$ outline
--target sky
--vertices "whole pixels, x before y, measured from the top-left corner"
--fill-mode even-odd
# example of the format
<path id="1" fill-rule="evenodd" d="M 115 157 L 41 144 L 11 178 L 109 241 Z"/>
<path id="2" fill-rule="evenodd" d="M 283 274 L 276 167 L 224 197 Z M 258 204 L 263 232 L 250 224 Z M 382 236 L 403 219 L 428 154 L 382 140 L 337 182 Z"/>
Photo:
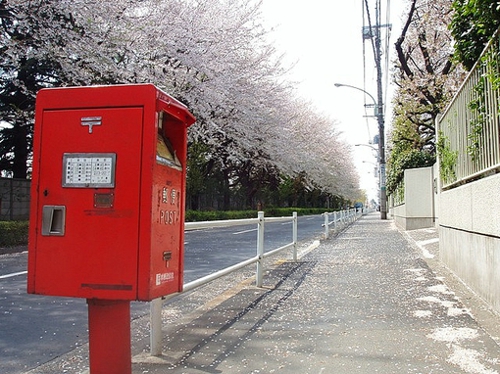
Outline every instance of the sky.
<path id="1" fill-rule="evenodd" d="M 262 10 L 266 23 L 273 28 L 272 37 L 277 48 L 286 55 L 285 64 L 295 64 L 290 77 L 298 83 L 298 95 L 310 101 L 318 111 L 337 121 L 344 140 L 353 146 L 353 156 L 360 179 L 361 188 L 367 191 L 369 198 L 377 199 L 378 181 L 374 172 L 377 154 L 367 146 L 354 146 L 356 144 L 367 144 L 378 132 L 378 126 L 375 118 L 367 118 L 365 114 L 373 115 L 373 109 L 365 109 L 364 104 L 373 102 L 363 92 L 344 87 L 337 88 L 333 84 L 342 83 L 364 89 L 376 98 L 376 71 L 371 44 L 367 40 L 364 44 L 362 36 L 363 16 L 363 0 L 264 0 Z M 382 0 L 382 8 L 389 4 L 391 30 L 390 51 L 390 61 L 394 59 L 394 42 L 400 34 L 404 0 Z M 393 87 L 384 88 L 384 94 L 388 96 L 383 105 L 390 103 Z M 386 135 L 390 125 L 390 106 L 386 111 Z M 372 16 L 375 11 L 375 0 L 369 0 Z M 391 80 L 386 73 L 382 81 Z M 365 60 L 363 56 L 363 44 L 365 48 Z M 382 13 L 385 18 L 386 12 L 383 8 Z"/>

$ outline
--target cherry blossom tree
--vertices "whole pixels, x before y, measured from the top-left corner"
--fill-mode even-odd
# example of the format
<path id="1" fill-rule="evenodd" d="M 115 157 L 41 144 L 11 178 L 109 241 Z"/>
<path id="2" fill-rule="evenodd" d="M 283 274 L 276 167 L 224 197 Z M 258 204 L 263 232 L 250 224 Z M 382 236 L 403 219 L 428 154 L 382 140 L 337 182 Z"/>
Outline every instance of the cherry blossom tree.
<path id="1" fill-rule="evenodd" d="M 456 91 L 463 78 L 463 70 L 453 62 L 453 40 L 448 27 L 452 18 L 452 0 L 412 0 L 407 2 L 408 6 L 406 20 L 400 36 L 395 44 L 397 56 L 394 78 L 398 88 L 394 101 L 394 113 L 393 128 L 391 136 L 392 150 L 390 158 L 390 167 L 387 180 L 387 190 L 392 193 L 403 177 L 404 169 L 432 165 L 435 160 L 435 129 L 434 125 L 436 117 L 445 107 Z"/>
<path id="2" fill-rule="evenodd" d="M 25 172 L 15 171 L 15 176 L 25 177 L 36 91 L 42 87 L 151 82 L 185 103 L 197 118 L 197 123 L 190 128 L 189 143 L 196 155 L 189 169 L 199 168 L 197 180 L 203 180 L 209 175 L 217 175 L 229 192 L 238 188 L 249 202 L 261 190 L 285 177 L 301 176 L 307 188 L 320 190 L 325 193 L 347 197 L 356 195 L 357 182 L 349 151 L 340 140 L 333 121 L 318 115 L 312 105 L 298 100 L 294 85 L 286 78 L 287 68 L 282 64 L 281 56 L 270 42 L 260 14 L 261 0 L 116 0 L 112 2 L 93 0 L 0 0 L 0 47 L 2 52 L 0 70 L 0 120 L 11 125 L 0 133 L 0 169 L 11 170 L 13 162 Z M 13 147 L 11 139 L 20 139 L 22 144 Z M 192 183 L 193 188 L 201 183 Z"/>

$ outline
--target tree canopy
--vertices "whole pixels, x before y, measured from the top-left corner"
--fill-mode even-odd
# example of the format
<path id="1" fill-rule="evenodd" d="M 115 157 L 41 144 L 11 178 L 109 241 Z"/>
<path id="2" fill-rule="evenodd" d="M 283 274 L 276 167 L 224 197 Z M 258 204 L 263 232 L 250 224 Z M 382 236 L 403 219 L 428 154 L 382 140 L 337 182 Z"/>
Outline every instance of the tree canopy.
<path id="1" fill-rule="evenodd" d="M 347 198 L 358 195 L 358 183 L 349 149 L 341 142 L 334 120 L 318 113 L 312 105 L 298 98 L 294 84 L 287 77 L 288 67 L 283 65 L 280 54 L 270 42 L 260 14 L 261 0 L 116 0 L 112 2 L 92 0 L 0 0 L 0 150 L 0 171 L 19 178 L 29 177 L 31 140 L 36 92 L 43 87 L 151 82 L 186 104 L 197 118 L 197 123 L 190 128 L 188 178 L 192 200 L 214 183 L 220 199 L 229 203 L 240 193 L 247 205 L 252 205 L 263 191 L 274 190 L 291 180 L 299 181 L 303 190 Z"/>
<path id="2" fill-rule="evenodd" d="M 478 59 L 489 40 L 500 25 L 500 1 L 484 0 L 454 0 L 452 6 L 454 13 L 450 23 L 450 27 L 451 33 L 455 41 L 455 56 L 458 62 L 462 63 L 467 70 L 470 70 Z"/>

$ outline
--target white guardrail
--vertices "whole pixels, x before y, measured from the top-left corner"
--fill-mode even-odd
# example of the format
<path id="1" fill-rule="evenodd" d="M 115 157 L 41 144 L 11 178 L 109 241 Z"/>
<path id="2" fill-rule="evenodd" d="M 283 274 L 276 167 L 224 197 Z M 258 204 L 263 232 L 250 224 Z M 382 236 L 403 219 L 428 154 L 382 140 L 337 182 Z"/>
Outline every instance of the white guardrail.
<path id="1" fill-rule="evenodd" d="M 264 259 L 287 249 L 292 249 L 292 255 L 293 261 L 297 261 L 297 224 L 298 220 L 296 211 L 291 217 L 264 217 L 264 212 L 258 211 L 258 218 L 231 220 L 210 221 L 196 222 L 189 222 L 185 223 L 185 231 L 200 229 L 219 227 L 227 227 L 254 224 L 258 225 L 256 256 L 188 283 L 184 284 L 182 292 L 177 293 L 153 300 L 150 304 L 150 354 L 154 356 L 158 356 L 162 354 L 162 324 L 161 313 L 163 302 L 182 293 L 188 292 L 217 279 L 252 264 L 257 263 L 256 276 L 256 287 L 262 287 L 264 270 Z M 264 230 L 265 222 L 286 222 L 292 221 L 293 238 L 292 242 L 279 248 L 265 252 L 264 247 Z M 329 237 L 330 226 L 333 225 L 334 230 L 344 227 L 354 222 L 361 214 L 352 209 L 351 210 L 328 213 L 324 213 L 325 220 L 323 225 L 325 228 L 325 238 Z M 328 220 L 333 215 L 333 221 Z"/>
<path id="2" fill-rule="evenodd" d="M 329 237 L 330 227 L 332 224 L 335 232 L 339 227 L 344 227 L 351 224 L 357 220 L 363 213 L 362 209 L 356 210 L 358 209 L 351 209 L 347 210 L 337 211 L 330 213 L 323 213 L 325 220 L 323 226 L 326 229 L 324 234 L 326 239 L 330 238 Z M 331 216 L 333 216 L 333 221 L 329 221 Z"/>

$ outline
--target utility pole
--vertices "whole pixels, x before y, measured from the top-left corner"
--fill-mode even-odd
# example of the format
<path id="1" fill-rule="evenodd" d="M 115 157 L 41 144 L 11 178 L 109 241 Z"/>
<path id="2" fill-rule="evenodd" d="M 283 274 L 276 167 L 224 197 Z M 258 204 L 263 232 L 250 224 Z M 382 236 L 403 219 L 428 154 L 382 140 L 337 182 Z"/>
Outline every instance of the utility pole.
<path id="1" fill-rule="evenodd" d="M 345 84 L 337 83 L 333 84 L 337 87 L 349 87 L 363 92 L 373 100 L 375 111 L 375 117 L 377 118 L 379 134 L 378 139 L 378 152 L 379 174 L 379 198 L 381 219 L 387 219 L 386 186 L 386 170 L 385 147 L 384 112 L 383 100 L 382 79 L 382 67 L 381 63 L 382 57 L 381 34 L 381 28 L 386 27 L 391 28 L 389 24 L 382 25 L 380 16 L 381 0 L 376 0 L 376 25 L 371 25 L 369 9 L 367 0 L 363 0 L 363 7 L 366 7 L 369 22 L 369 26 L 362 29 L 363 41 L 367 39 L 371 40 L 374 53 L 374 59 L 376 64 L 377 78 L 377 100 L 368 92 L 361 88 Z"/>
<path id="2" fill-rule="evenodd" d="M 382 84 L 382 74 L 381 59 L 382 55 L 381 46 L 381 28 L 380 15 L 381 11 L 380 6 L 380 0 L 377 0 L 376 7 L 375 43 L 375 59 L 377 74 L 377 99 L 378 103 L 377 108 L 377 118 L 379 134 L 379 142 L 378 146 L 379 150 L 379 162 L 380 184 L 380 207 L 381 219 L 387 219 L 386 188 L 386 172 L 385 149 L 385 133 Z"/>
<path id="3" fill-rule="evenodd" d="M 379 194 L 381 219 L 387 219 L 386 188 L 386 169 L 385 146 L 384 109 L 383 98 L 382 75 L 382 64 L 381 29 L 386 27 L 390 28 L 392 25 L 381 25 L 381 0 L 376 0 L 375 17 L 376 21 L 374 26 L 370 20 L 370 14 L 367 0 L 363 0 L 367 13 L 369 22 L 369 26 L 363 28 L 363 40 L 370 39 L 372 43 L 377 75 L 377 98 L 376 102 L 375 115 L 377 119 L 379 132 L 378 141 L 379 173 Z"/>

